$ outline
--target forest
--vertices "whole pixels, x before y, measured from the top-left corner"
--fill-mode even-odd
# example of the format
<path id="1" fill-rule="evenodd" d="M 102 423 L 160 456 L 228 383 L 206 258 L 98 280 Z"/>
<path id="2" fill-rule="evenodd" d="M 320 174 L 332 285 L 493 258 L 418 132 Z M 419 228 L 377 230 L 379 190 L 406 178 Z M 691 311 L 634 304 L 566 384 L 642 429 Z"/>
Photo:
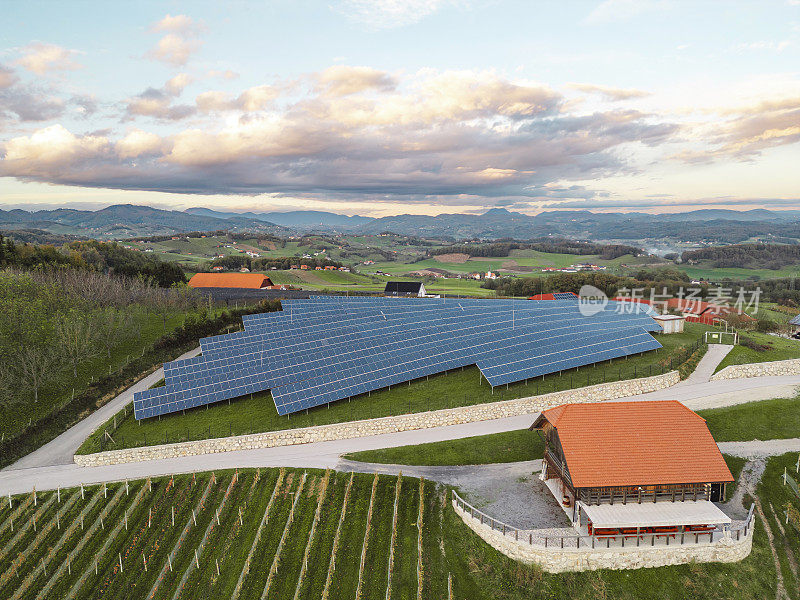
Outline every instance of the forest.
<path id="1" fill-rule="evenodd" d="M 774 244 L 740 244 L 734 245 L 705 248 L 682 252 L 682 261 L 690 264 L 699 261 L 710 261 L 712 268 L 738 268 L 769 269 L 776 270 L 786 266 L 800 263 L 800 245 Z"/>
<path id="2" fill-rule="evenodd" d="M 631 246 L 614 244 L 599 244 L 583 241 L 564 239 L 544 239 L 527 242 L 503 241 L 492 243 L 452 245 L 428 251 L 431 256 L 455 253 L 461 253 L 476 257 L 507 257 L 512 250 L 533 250 L 546 253 L 553 253 L 583 255 L 598 255 L 603 259 L 610 260 L 626 255 L 636 255 L 642 253 L 642 249 Z"/>

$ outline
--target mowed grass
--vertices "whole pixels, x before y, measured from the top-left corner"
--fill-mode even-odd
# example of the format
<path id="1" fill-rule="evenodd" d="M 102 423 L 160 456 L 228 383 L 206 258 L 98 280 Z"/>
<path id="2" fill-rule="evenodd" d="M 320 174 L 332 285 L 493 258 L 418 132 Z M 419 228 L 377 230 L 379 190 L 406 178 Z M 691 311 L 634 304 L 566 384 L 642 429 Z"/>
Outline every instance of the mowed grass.
<path id="1" fill-rule="evenodd" d="M 716 369 L 716 372 L 730 365 L 766 362 L 800 358 L 800 340 L 790 339 L 768 334 L 752 331 L 740 332 L 740 342 L 744 337 L 759 345 L 766 347 L 762 350 L 757 350 L 741 344 L 736 345 L 721 362 Z"/>
<path id="2" fill-rule="evenodd" d="M 800 395 L 793 398 L 764 400 L 746 403 L 728 407 L 697 411 L 706 420 L 709 428 L 717 441 L 739 441 L 775 439 L 784 439 L 800 437 Z"/>
<path id="3" fill-rule="evenodd" d="M 471 465 L 527 461 L 542 458 L 544 448 L 542 440 L 537 432 L 525 429 L 445 441 L 358 452 L 344 455 L 344 458 L 357 461 L 387 464 L 443 466 L 448 465 Z"/>
<path id="4" fill-rule="evenodd" d="M 384 599 L 391 579 L 391 598 L 415 599 L 420 587 L 424 598 L 448 598 L 448 578 L 455 598 L 475 600 L 507 600 L 569 598 L 638 600 L 642 598 L 751 600 L 775 597 L 776 571 L 763 526 L 757 523 L 752 554 L 737 564 L 699 563 L 649 569 L 548 574 L 500 554 L 468 529 L 451 507 L 447 487 L 410 477 L 378 476 L 372 515 L 368 518 L 374 475 L 289 469 L 246 469 L 132 481 L 92 486 L 61 490 L 60 504 L 52 491 L 39 492 L 35 507 L 30 494 L 12 497 L 13 508 L 0 508 L 0 538 L 6 551 L 0 559 L 0 597 L 25 599 L 46 598 L 170 599 L 175 598 L 267 598 L 318 600 L 327 585 L 330 599 L 353 599 L 360 580 L 363 599 Z M 785 465 L 793 471 L 794 454 L 770 460 L 758 492 L 770 520 L 789 596 L 798 597 L 788 557 L 800 551 L 797 533 L 788 525 L 783 536 L 773 516 L 788 502 L 799 503 L 780 478 Z M 395 497 L 399 493 L 394 541 L 394 560 L 389 570 Z M 324 509 L 311 536 L 315 512 L 321 498 Z M 14 513 L 15 532 L 11 533 L 7 517 Z M 420 580 L 417 569 L 418 559 L 423 566 Z M 344 498 L 353 477 L 346 505 Z M 37 529 L 30 525 L 37 514 Z M 301 568 L 307 554 L 308 569 Z M 59 510 L 60 528 L 54 521 Z"/>
<path id="5" fill-rule="evenodd" d="M 78 452 L 84 454 L 107 449 L 116 449 L 295 428 L 413 413 L 520 398 L 607 382 L 656 375 L 678 366 L 685 354 L 684 349 L 698 339 L 706 327 L 689 323 L 684 334 L 658 336 L 664 348 L 635 356 L 553 374 L 492 389 L 474 366 L 387 388 L 347 400 L 343 400 L 283 417 L 278 415 L 270 394 L 266 392 L 137 422 L 129 410 L 116 416 L 117 430 L 113 426 L 113 418 L 86 440 Z M 104 435 L 107 430 L 113 438 L 113 443 Z"/>

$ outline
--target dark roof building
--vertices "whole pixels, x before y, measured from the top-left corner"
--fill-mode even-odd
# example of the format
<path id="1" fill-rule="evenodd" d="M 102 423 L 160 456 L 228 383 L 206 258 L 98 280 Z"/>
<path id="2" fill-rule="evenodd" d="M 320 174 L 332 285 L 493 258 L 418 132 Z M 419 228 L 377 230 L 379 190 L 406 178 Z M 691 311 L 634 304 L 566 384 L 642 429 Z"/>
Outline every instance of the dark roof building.
<path id="1" fill-rule="evenodd" d="M 421 282 L 387 282 L 385 289 L 384 294 L 388 296 L 415 296 L 422 297 L 426 295 L 424 284 Z"/>

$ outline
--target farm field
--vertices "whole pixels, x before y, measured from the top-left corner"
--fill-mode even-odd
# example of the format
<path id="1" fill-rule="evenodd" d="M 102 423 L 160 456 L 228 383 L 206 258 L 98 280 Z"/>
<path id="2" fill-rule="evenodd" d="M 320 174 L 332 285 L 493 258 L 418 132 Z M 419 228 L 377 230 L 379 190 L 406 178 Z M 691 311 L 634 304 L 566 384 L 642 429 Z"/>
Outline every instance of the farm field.
<path id="1" fill-rule="evenodd" d="M 685 598 L 689 589 L 693 598 L 758 599 L 775 596 L 775 567 L 761 522 L 757 526 L 751 556 L 736 564 L 697 564 L 627 571 L 606 571 L 553 575 L 508 559 L 486 544 L 465 526 L 450 507 L 446 487 L 410 477 L 289 469 L 250 470 L 202 473 L 36 493 L 13 497 L 0 511 L 0 595 L 11 600 L 54 598 L 146 598 L 319 599 L 448 598 L 448 586 L 454 598 L 520 600 L 524 598 L 637 598 L 644 588 L 655 598 Z M 770 461 L 758 495 L 779 507 L 791 500 L 789 488 L 780 485 L 779 475 L 796 457 L 781 457 Z M 797 539 L 784 541 L 773 521 L 782 566 L 786 565 L 785 582 L 792 599 L 798 594 L 786 557 L 798 551 Z"/>
<path id="2" fill-rule="evenodd" d="M 658 337 L 664 348 L 626 359 L 615 359 L 609 364 L 585 367 L 548 375 L 537 379 L 492 389 L 484 382 L 481 386 L 479 370 L 474 366 L 376 391 L 353 399 L 349 402 L 344 400 L 285 417 L 278 415 L 269 391 L 225 402 L 138 422 L 134 419 L 130 410 L 110 420 L 83 444 L 78 453 L 86 454 L 105 449 L 115 449 L 277 430 L 411 413 L 525 397 L 599 383 L 655 375 L 678 366 L 688 358 L 689 347 L 699 339 L 707 327 L 697 324 L 688 324 L 685 333 Z M 114 437 L 113 444 L 105 435 L 106 430 Z"/>
<path id="3" fill-rule="evenodd" d="M 681 264 L 674 266 L 694 279 L 706 279 L 712 281 L 720 281 L 724 279 L 740 280 L 755 279 L 772 279 L 794 277 L 800 276 L 800 264 L 784 267 L 780 269 L 757 269 L 713 267 L 709 265 L 705 266 L 701 263 L 694 265 L 685 265 Z"/>

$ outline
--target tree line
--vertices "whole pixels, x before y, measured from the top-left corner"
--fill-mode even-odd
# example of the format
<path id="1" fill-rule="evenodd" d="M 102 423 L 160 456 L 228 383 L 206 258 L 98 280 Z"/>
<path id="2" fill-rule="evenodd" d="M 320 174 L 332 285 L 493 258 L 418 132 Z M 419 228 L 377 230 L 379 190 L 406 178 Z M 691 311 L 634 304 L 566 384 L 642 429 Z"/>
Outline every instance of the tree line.
<path id="1" fill-rule="evenodd" d="M 177 264 L 163 261 L 136 251 L 126 249 L 115 242 L 102 242 L 95 240 L 70 242 L 61 246 L 48 244 L 16 243 L 14 239 L 0 234 L 0 268 L 9 267 L 27 270 L 42 269 L 73 269 L 91 271 L 150 281 L 161 287 L 169 287 L 176 284 L 186 282 L 186 276 Z"/>
<path id="2" fill-rule="evenodd" d="M 786 266 L 800 263 L 800 245 L 774 244 L 738 244 L 726 246 L 705 248 L 683 252 L 681 257 L 683 262 L 691 263 L 699 261 L 711 261 L 711 266 L 715 268 L 733 268 L 766 269 L 776 270 Z"/>
<path id="3" fill-rule="evenodd" d="M 506 257 L 514 250 L 533 250 L 546 253 L 553 253 L 583 255 L 598 255 L 603 259 L 609 260 L 629 254 L 634 255 L 642 253 L 641 249 L 633 246 L 616 244 L 598 244 L 590 242 L 560 238 L 558 239 L 545 239 L 527 242 L 505 241 L 490 243 L 452 245 L 430 250 L 428 255 L 433 256 L 455 253 L 466 254 L 476 257 Z"/>

